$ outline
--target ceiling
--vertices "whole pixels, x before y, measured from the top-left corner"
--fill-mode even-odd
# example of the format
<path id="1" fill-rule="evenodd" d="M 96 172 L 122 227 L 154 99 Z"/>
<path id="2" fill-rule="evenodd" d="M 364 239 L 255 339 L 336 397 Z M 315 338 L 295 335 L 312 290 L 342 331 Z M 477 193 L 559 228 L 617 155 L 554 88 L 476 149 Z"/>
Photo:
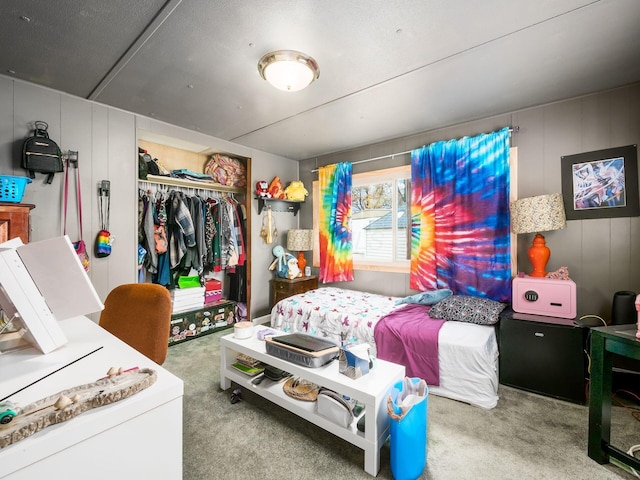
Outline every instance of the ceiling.
<path id="1" fill-rule="evenodd" d="M 0 73 L 265 151 L 299 160 L 629 84 L 640 81 L 640 0 L 482 0 L 214 0 L 2 0 L 0 23 Z M 281 49 L 299 50 L 313 56 L 320 65 L 320 78 L 304 91 L 288 93 L 272 88 L 257 72 L 257 63 L 264 53 Z"/>

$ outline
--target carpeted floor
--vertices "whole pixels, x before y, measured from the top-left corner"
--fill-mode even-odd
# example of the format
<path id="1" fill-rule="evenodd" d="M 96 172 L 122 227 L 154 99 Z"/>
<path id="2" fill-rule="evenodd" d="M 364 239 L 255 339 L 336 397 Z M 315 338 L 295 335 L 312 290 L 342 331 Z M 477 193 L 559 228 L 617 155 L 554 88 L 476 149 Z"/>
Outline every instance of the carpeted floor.
<path id="1" fill-rule="evenodd" d="M 363 469 L 364 454 L 361 450 L 258 396 L 243 389 L 243 400 L 235 404 L 230 403 L 230 391 L 221 391 L 219 384 L 219 338 L 233 331 L 227 330 L 171 346 L 164 367 L 184 380 L 183 479 L 189 480 L 260 478 L 266 480 L 298 479 L 372 479 Z M 490 411 L 433 395 L 428 396 L 427 465 L 421 479 L 440 480 L 490 479 L 549 480 L 577 479 L 632 480 L 635 476 L 612 464 L 600 465 L 587 457 L 588 407 L 500 386 L 498 406 Z M 633 445 L 640 444 L 640 423 L 623 407 L 614 407 L 612 417 L 612 443 L 625 451 Z M 392 479 L 388 443 L 382 448 L 379 479 Z"/>

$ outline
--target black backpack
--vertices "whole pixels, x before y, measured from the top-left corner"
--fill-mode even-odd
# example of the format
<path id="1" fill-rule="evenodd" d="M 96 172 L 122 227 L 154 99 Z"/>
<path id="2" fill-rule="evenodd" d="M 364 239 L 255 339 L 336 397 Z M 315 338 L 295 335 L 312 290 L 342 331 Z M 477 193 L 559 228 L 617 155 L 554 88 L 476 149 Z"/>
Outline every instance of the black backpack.
<path id="1" fill-rule="evenodd" d="M 31 179 L 35 179 L 35 172 L 44 173 L 48 174 L 46 181 L 47 184 L 51 184 L 55 173 L 63 171 L 62 153 L 59 147 L 54 141 L 50 139 L 47 131 L 48 127 L 47 123 L 43 121 L 36 121 L 34 135 L 24 141 L 23 148 L 22 168 L 28 170 Z"/>

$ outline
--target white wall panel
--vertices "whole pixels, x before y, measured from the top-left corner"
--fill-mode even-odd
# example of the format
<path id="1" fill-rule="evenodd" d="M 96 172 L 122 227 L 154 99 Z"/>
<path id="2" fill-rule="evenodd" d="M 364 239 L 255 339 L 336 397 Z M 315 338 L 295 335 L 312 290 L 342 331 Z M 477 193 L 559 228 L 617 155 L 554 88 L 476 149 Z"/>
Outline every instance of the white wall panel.
<path id="1" fill-rule="evenodd" d="M 61 95 L 61 133 L 59 145 L 65 154 L 69 150 L 78 152 L 78 169 L 71 167 L 68 172 L 60 173 L 61 178 L 68 173 L 69 189 L 67 210 L 66 233 L 72 241 L 78 241 L 81 237 L 91 250 L 91 225 L 94 212 L 91 202 L 92 193 L 91 178 L 92 163 L 91 146 L 91 104 L 78 98 Z M 80 179 L 80 187 L 82 210 L 82 233 L 80 229 L 76 186 L 78 172 Z"/>
<path id="2" fill-rule="evenodd" d="M 15 81 L 14 86 L 14 109 L 13 113 L 14 133 L 14 146 L 21 145 L 22 141 L 33 134 L 33 126 L 35 121 L 39 120 L 47 122 L 49 137 L 57 143 L 62 150 L 69 148 L 61 143 L 60 134 L 61 106 L 61 94 L 57 92 L 26 83 Z M 31 240 L 36 241 L 61 235 L 61 217 L 63 174 L 59 173 L 55 174 L 52 184 L 45 184 L 46 174 L 36 173 L 36 178 L 27 187 L 23 198 L 23 202 L 37 205 L 31 212 Z M 19 164 L 21 152 L 19 147 L 10 161 Z M 28 174 L 22 169 L 23 175 Z"/>
<path id="3" fill-rule="evenodd" d="M 114 236 L 111 255 L 107 257 L 109 268 L 109 284 L 113 286 L 136 281 L 137 263 L 137 152 L 135 126 L 135 115 L 114 109 L 108 109 L 108 127 L 106 132 L 108 143 L 108 178 L 111 182 L 111 208 L 110 231 Z M 95 185 L 99 179 L 95 177 L 94 181 Z M 94 236 L 99 232 L 95 231 Z"/>
<path id="4" fill-rule="evenodd" d="M 93 242 L 96 234 L 101 228 L 98 211 L 97 184 L 102 179 L 109 180 L 109 139 L 108 130 L 109 108 L 96 104 L 90 104 L 91 110 L 91 148 L 90 153 L 92 161 L 89 181 L 91 188 L 91 196 L 88 202 L 91 206 L 91 234 L 92 262 L 90 275 L 95 288 L 100 294 L 103 302 L 110 290 L 120 283 L 129 283 L 134 282 L 135 277 L 130 276 L 126 281 L 112 282 L 109 273 L 111 269 L 116 267 L 111 255 L 104 258 L 98 258 L 93 255 Z M 114 228 L 110 224 L 110 230 Z M 114 220 L 113 225 L 118 223 Z"/>
<path id="5" fill-rule="evenodd" d="M 12 161 L 14 142 L 13 102 L 13 81 L 5 77 L 0 77 L 0 174 L 9 175 L 23 176 L 24 171 L 19 168 L 19 164 Z"/>
<path id="6" fill-rule="evenodd" d="M 288 212 L 272 212 L 272 217 L 275 221 L 278 232 L 278 236 L 274 243 L 266 244 L 260 235 L 263 220 L 267 214 L 265 210 L 259 215 L 257 200 L 251 198 L 249 207 L 251 211 L 252 257 L 251 265 L 252 269 L 251 278 L 251 314 L 253 318 L 270 313 L 270 283 L 274 275 L 268 268 L 275 258 L 272 253 L 274 245 L 282 245 L 286 250 L 286 235 L 288 230 L 298 228 L 303 209 L 308 208 L 311 204 L 310 198 L 301 206 L 301 210 L 296 216 Z M 252 158 L 252 174 L 251 185 L 255 185 L 256 181 L 263 180 L 270 182 L 277 174 L 286 188 L 290 181 L 298 179 L 298 163 L 278 156 L 254 150 L 251 154 Z M 309 251 L 306 258 L 311 266 L 311 256 Z M 306 189 L 311 193 L 310 185 L 305 185 Z"/>

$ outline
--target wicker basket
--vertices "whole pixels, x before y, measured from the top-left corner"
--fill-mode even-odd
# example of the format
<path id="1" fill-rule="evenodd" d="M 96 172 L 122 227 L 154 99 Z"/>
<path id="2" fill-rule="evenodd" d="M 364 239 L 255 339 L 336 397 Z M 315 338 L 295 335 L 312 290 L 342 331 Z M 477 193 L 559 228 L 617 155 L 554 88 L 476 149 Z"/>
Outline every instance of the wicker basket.
<path id="1" fill-rule="evenodd" d="M 19 203 L 22 199 L 26 185 L 32 181 L 29 177 L 24 177 L 0 175 L 0 201 L 2 202 Z"/>

